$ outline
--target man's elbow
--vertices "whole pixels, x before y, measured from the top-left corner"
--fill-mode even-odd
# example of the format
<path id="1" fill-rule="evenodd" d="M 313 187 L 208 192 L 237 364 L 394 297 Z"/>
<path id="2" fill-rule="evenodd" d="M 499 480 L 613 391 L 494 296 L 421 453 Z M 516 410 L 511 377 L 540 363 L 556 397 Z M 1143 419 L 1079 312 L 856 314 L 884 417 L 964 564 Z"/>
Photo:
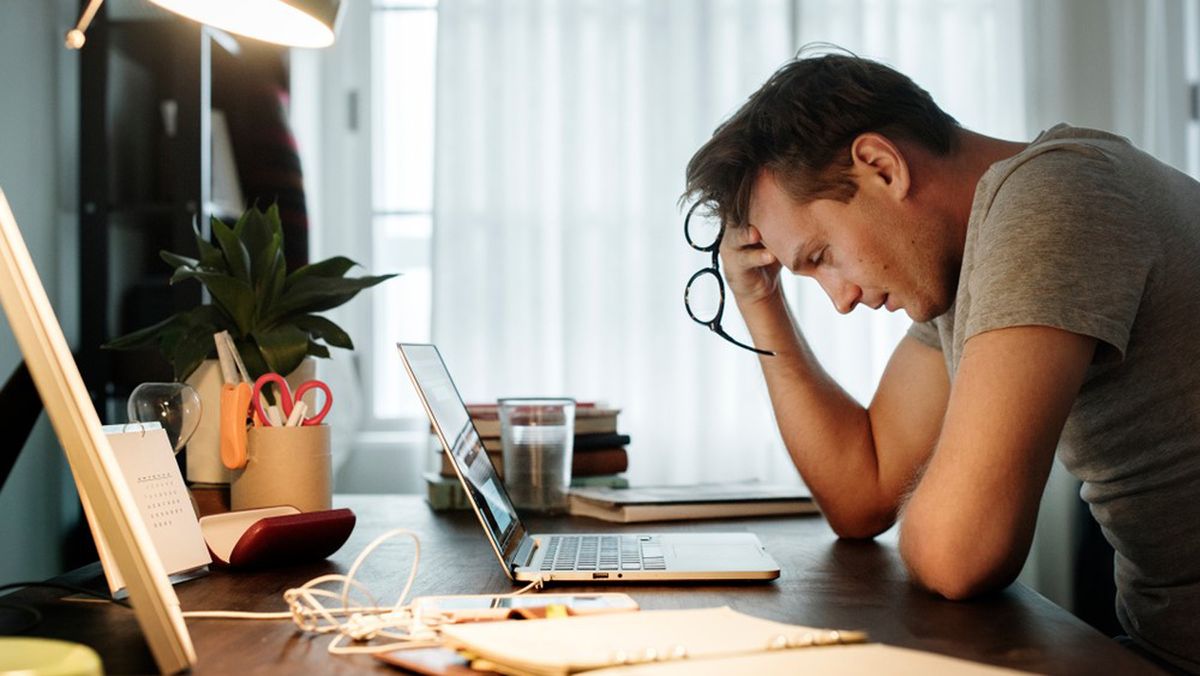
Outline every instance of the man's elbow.
<path id="1" fill-rule="evenodd" d="M 845 510 L 836 513 L 831 511 L 824 514 L 831 528 L 838 537 L 844 539 L 871 539 L 889 529 L 895 522 L 895 510 L 883 509 L 877 509 L 873 510 L 860 508 L 853 511 Z"/>
<path id="2" fill-rule="evenodd" d="M 959 601 L 971 599 L 1003 588 L 1011 584 L 1019 572 L 1020 566 L 1013 566 L 1011 561 L 967 555 L 953 547 L 936 545 L 918 550 L 905 544 L 905 539 L 901 537 L 901 555 L 910 576 L 916 584 L 949 600 Z"/>

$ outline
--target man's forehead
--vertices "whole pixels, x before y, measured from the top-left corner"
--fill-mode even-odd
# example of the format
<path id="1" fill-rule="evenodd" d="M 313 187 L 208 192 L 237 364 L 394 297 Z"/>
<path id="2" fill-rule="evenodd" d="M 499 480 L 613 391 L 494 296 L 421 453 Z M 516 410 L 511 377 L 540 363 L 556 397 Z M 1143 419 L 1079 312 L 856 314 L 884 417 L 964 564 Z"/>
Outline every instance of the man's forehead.
<path id="1" fill-rule="evenodd" d="M 758 173 L 752 185 L 748 201 L 746 216 L 750 225 L 756 225 L 756 220 L 764 217 L 764 212 L 773 211 L 778 211 L 780 207 L 786 205 L 788 196 L 786 192 L 780 184 L 777 175 L 771 169 L 763 168 Z"/>

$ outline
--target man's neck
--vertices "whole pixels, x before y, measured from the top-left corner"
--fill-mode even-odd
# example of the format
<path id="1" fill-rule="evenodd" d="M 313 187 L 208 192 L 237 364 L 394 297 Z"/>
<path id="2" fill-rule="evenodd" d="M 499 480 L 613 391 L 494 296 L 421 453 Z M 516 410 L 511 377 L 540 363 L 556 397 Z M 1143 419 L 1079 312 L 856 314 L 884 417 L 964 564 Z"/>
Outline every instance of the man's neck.
<path id="1" fill-rule="evenodd" d="M 951 218 L 965 231 L 973 203 L 977 185 L 984 174 L 993 164 L 1012 157 L 1028 147 L 1028 143 L 1006 141 L 962 129 L 959 133 L 956 147 L 951 156 L 942 163 L 941 182 L 947 189 L 946 198 L 951 210 Z"/>

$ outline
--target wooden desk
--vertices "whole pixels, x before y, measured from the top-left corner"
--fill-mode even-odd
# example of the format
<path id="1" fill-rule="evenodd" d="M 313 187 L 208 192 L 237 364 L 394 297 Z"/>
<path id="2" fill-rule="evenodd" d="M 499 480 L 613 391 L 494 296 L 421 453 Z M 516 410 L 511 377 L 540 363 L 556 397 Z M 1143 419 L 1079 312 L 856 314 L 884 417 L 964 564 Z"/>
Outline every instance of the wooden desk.
<path id="1" fill-rule="evenodd" d="M 624 591 L 636 598 L 645 610 L 729 605 L 743 612 L 780 621 L 821 627 L 865 629 L 875 641 L 936 652 L 982 662 L 1047 673 L 1157 673 L 1153 667 L 1022 584 L 980 601 L 961 603 L 943 601 L 910 585 L 892 543 L 838 541 L 820 517 L 797 517 L 648 525 L 643 531 L 694 530 L 755 531 L 784 569 L 781 578 L 771 583 L 564 587 L 560 589 Z M 420 534 L 423 558 L 413 591 L 417 595 L 512 591 L 473 514 L 462 512 L 436 514 L 417 496 L 338 496 L 334 505 L 353 508 L 360 519 L 351 540 L 328 562 L 249 574 L 220 572 L 176 586 L 183 610 L 283 610 L 282 591 L 325 572 L 344 572 L 364 546 L 385 530 L 403 526 Z M 347 674 L 370 670 L 396 674 L 367 656 L 328 656 L 325 649 L 331 638 L 302 635 L 287 621 L 188 620 L 198 656 L 197 674 Z M 31 634 L 80 641 L 100 652 L 108 673 L 149 673 L 155 668 L 130 610 L 109 604 L 58 600 L 62 593 L 41 589 L 26 589 L 5 599 L 36 604 L 46 618 Z M 411 559 L 411 540 L 397 539 L 378 550 L 360 577 L 384 603 L 393 603 L 407 576 Z M 531 521 L 532 531 L 616 531 L 625 529 L 586 518 Z M 56 579 L 100 588 L 103 584 L 97 563 Z"/>

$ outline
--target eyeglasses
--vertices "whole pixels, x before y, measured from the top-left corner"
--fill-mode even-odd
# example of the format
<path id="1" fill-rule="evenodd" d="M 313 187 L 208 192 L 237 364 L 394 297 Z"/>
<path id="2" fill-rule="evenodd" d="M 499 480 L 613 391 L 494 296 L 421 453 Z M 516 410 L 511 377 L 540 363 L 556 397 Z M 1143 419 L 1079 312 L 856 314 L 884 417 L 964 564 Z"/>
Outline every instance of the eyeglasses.
<path id="1" fill-rule="evenodd" d="M 719 248 L 724 232 L 724 225 L 709 204 L 697 201 L 689 210 L 685 219 L 684 230 L 685 239 L 691 247 L 699 251 L 711 253 L 711 265 L 696 272 L 687 282 L 684 298 L 685 308 L 692 319 L 733 344 L 761 355 L 774 356 L 774 352 L 759 349 L 738 341 L 723 330 L 721 324 L 725 303 L 725 286 L 719 271 Z"/>

